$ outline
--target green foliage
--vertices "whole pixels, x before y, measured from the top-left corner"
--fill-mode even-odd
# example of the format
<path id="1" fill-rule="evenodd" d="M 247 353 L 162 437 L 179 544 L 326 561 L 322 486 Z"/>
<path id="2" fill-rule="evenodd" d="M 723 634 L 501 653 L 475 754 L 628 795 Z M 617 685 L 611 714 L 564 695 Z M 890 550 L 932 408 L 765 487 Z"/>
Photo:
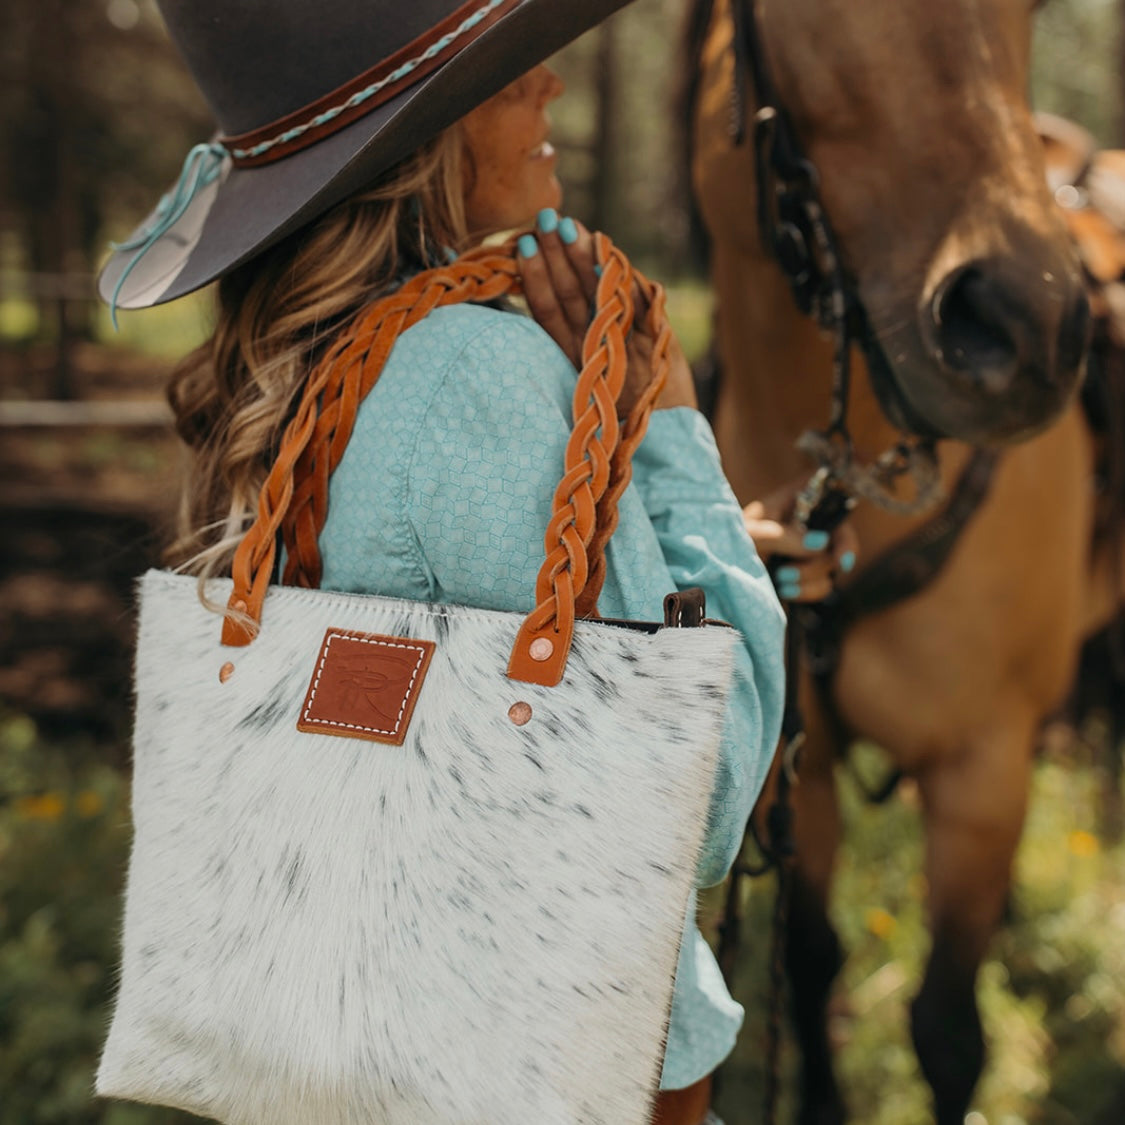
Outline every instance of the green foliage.
<path id="1" fill-rule="evenodd" d="M 1123 86 L 1120 65 L 1122 7 L 1119 0 L 1050 0 L 1039 12 L 1036 22 L 1031 80 L 1032 101 L 1035 107 L 1073 119 L 1092 131 L 1102 146 L 1118 147 L 1125 142 L 1125 122 L 1122 115 Z"/>
<path id="2" fill-rule="evenodd" d="M 99 305 L 95 314 L 95 337 L 105 344 L 123 347 L 135 352 L 164 359 L 178 360 L 207 339 L 213 328 L 213 305 L 211 289 L 206 289 L 171 303 L 133 312 L 122 310 L 118 312 L 118 328 L 113 327 L 107 306 Z"/>
<path id="3" fill-rule="evenodd" d="M 26 717 L 0 715 L 0 1027 L 0 1125 L 182 1125 L 196 1119 L 162 1108 L 100 1102 L 92 1097 L 92 1076 L 105 1029 L 117 961 L 121 885 L 129 844 L 128 783 L 87 745 L 47 746 Z M 974 1125 L 1104 1125 L 1108 1103 L 1125 1081 L 1125 843 L 1106 847 L 1094 832 L 1098 777 L 1093 771 L 1046 763 L 1037 770 L 1032 808 L 1017 867 L 1012 913 L 982 971 L 979 990 L 991 1059 L 976 1097 Z M 907 1009 L 927 955 L 919 814 L 909 791 L 880 808 L 867 807 L 852 777 L 841 775 L 846 841 L 840 857 L 833 916 L 849 955 L 830 1014 L 841 1076 L 855 1120 L 871 1125 L 921 1125 L 928 1120 L 928 1091 L 919 1074 L 907 1029 Z M 769 991 L 767 958 L 773 883 L 767 879 L 752 887 L 745 904 L 744 951 L 737 972 L 735 992 L 747 1008 L 747 1020 L 734 1057 L 725 1070 L 719 1106 L 728 1125 L 749 1125 L 759 1119 Z M 783 1121 L 790 1120 L 797 1077 L 792 1043 L 784 1051 Z M 871 787 L 885 766 L 872 748 L 863 748 L 859 767 Z M 714 929 L 722 894 L 711 891 L 702 904 L 705 928 Z"/>
<path id="4" fill-rule="evenodd" d="M 1105 845 L 1096 834 L 1098 772 L 1045 762 L 1036 771 L 1030 815 L 1016 865 L 1012 909 L 981 972 L 978 991 L 990 1054 L 968 1125 L 1109 1125 L 1125 1091 L 1125 844 Z M 918 987 L 930 943 L 925 926 L 921 823 L 917 802 L 909 787 L 883 807 L 868 806 L 851 776 L 841 772 L 840 783 L 845 830 L 833 900 L 833 919 L 849 957 L 830 1006 L 830 1029 L 837 1046 L 838 1071 L 853 1120 L 868 1125 L 923 1125 L 930 1120 L 929 1092 L 919 1072 L 908 1032 L 908 1005 Z M 735 991 L 747 1008 L 747 1021 L 726 1074 L 719 1105 L 727 1125 L 749 1125 L 760 1118 L 768 988 L 767 939 L 774 884 L 766 878 L 751 889 L 746 902 L 746 954 L 739 967 Z M 860 747 L 859 768 L 870 789 L 885 768 L 874 747 Z M 787 1041 L 784 1055 L 788 1086 L 780 1121 L 791 1120 L 796 1048 Z M 716 912 L 719 902 L 713 896 L 706 907 Z"/>
<path id="5" fill-rule="evenodd" d="M 121 889 L 129 842 L 127 785 L 118 773 L 95 762 L 88 747 L 51 747 L 43 744 L 29 719 L 7 714 L 0 721 L 0 969 L 0 1125 L 172 1125 L 192 1118 L 153 1107 L 116 1107 L 92 1098 L 93 1074 L 105 1031 L 117 960 Z"/>

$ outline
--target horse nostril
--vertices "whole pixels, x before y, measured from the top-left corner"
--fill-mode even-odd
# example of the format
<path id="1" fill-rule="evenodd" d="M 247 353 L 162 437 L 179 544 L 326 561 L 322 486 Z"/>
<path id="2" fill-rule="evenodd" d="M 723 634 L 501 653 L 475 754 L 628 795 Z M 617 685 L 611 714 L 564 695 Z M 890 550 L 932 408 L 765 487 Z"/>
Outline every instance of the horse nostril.
<path id="1" fill-rule="evenodd" d="M 987 392 L 1000 393 L 1009 389 L 1018 374 L 1021 360 L 1019 339 L 1022 335 L 1026 315 L 1005 287 L 977 266 L 968 266 L 948 277 L 935 293 L 931 307 L 937 357 L 945 368 L 973 377 Z"/>

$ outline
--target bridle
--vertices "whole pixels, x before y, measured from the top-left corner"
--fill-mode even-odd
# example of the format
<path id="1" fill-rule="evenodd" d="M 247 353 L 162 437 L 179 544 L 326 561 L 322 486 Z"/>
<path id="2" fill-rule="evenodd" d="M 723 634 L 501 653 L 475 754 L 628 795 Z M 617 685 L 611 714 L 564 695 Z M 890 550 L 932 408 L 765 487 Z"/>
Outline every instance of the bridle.
<path id="1" fill-rule="evenodd" d="M 841 521 L 857 499 L 863 498 L 895 514 L 914 515 L 931 508 L 942 496 L 934 440 L 906 435 L 867 467 L 857 464 L 846 418 L 850 391 L 852 345 L 863 347 L 873 373 L 882 357 L 856 285 L 844 269 L 838 242 L 821 201 L 818 171 L 803 150 L 771 79 L 754 0 L 732 0 L 735 70 L 732 87 L 730 133 L 735 144 L 745 143 L 747 132 L 746 84 L 752 82 L 756 106 L 752 126 L 759 234 L 764 248 L 771 254 L 788 281 L 798 308 L 835 339 L 829 421 L 824 430 L 806 432 L 798 439 L 798 448 L 815 459 L 819 466 L 798 500 L 797 518 L 807 526 L 829 529 Z M 905 475 L 914 481 L 914 496 L 904 501 L 894 494 L 893 483 Z"/>
<path id="2" fill-rule="evenodd" d="M 914 515 L 933 507 L 942 496 L 934 439 L 905 436 L 868 466 L 857 463 L 847 421 L 853 344 L 863 347 L 874 379 L 877 345 L 858 289 L 844 268 L 838 242 L 821 201 L 818 171 L 802 149 L 770 77 L 753 0 L 730 0 L 734 31 L 735 74 L 732 87 L 730 133 L 735 145 L 747 141 L 746 82 L 752 81 L 756 106 L 752 127 L 759 232 L 762 244 L 787 278 L 798 308 L 834 338 L 831 402 L 827 427 L 802 433 L 796 445 L 818 465 L 798 496 L 794 517 L 806 528 L 833 530 L 861 498 L 897 514 Z M 719 961 L 728 980 L 740 941 L 739 889 L 741 878 L 775 868 L 778 881 L 771 929 L 770 972 L 763 1120 L 768 1125 L 776 1121 L 780 1084 L 780 1054 L 785 945 L 795 849 L 790 791 L 795 782 L 805 732 L 798 693 L 801 661 L 830 636 L 840 598 L 837 593 L 818 605 L 790 605 L 785 654 L 787 684 L 781 734 L 780 762 L 774 799 L 767 812 L 764 840 L 751 819 L 749 831 L 763 860 L 755 865 L 740 857 L 734 866 L 719 935 Z M 937 552 L 928 543 L 921 554 L 946 555 L 957 534 L 938 536 Z M 905 501 L 894 494 L 895 481 L 906 475 L 913 481 L 913 496 Z M 978 501 L 987 485 L 991 461 L 983 484 L 973 495 Z M 956 497 L 957 529 L 964 523 Z M 900 583 L 893 591 L 900 597 L 904 589 Z M 876 578 L 883 576 L 876 560 Z"/>

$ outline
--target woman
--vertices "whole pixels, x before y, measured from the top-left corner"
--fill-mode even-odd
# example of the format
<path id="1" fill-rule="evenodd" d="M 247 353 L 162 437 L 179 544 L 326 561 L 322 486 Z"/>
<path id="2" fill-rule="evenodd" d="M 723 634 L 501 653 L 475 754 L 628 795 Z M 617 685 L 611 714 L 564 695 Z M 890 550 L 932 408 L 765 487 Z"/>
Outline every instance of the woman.
<path id="1" fill-rule="evenodd" d="M 557 212 L 561 199 L 546 110 L 563 85 L 539 59 L 620 5 L 621 0 L 552 7 L 553 0 L 418 1 L 408 6 L 337 0 L 314 17 L 300 4 L 230 5 L 168 0 L 161 8 L 224 127 L 225 138 L 193 152 L 180 184 L 138 236 L 112 258 L 102 278 L 102 293 L 129 308 L 168 300 L 218 277 L 218 315 L 213 339 L 180 366 L 169 389 L 179 432 L 195 454 L 171 560 L 199 574 L 222 573 L 249 521 L 281 433 L 318 358 L 356 314 L 409 277 L 496 232 L 535 225 L 517 244 L 530 318 L 505 307 L 461 305 L 437 309 L 399 337 L 374 388 L 360 406 L 349 445 L 331 482 L 327 521 L 319 542 L 324 588 L 518 611 L 529 610 L 553 493 L 570 429 L 570 399 L 597 278 L 590 232 Z M 707 424 L 696 411 L 688 366 L 676 348 L 670 376 L 634 461 L 634 480 L 622 498 L 599 609 L 604 617 L 654 620 L 668 589 L 703 586 L 711 614 L 735 624 L 743 636 L 698 886 L 720 882 L 732 862 L 776 744 L 782 700 L 782 614 L 724 478 Z M 696 1125 L 709 1117 L 710 1075 L 731 1049 L 742 1018 L 690 916 L 679 962 L 656 1120 Z M 638 318 L 632 334 L 622 413 L 649 382 L 651 345 Z M 347 116 L 391 90 L 374 110 Z"/>

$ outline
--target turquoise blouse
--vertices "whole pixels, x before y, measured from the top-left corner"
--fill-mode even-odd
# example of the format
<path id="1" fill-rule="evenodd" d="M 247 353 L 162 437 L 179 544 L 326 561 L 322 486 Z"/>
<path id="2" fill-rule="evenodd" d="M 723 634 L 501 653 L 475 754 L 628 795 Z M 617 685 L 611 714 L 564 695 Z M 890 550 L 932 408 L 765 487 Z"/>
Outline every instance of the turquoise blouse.
<path id="1" fill-rule="evenodd" d="M 331 481 L 327 522 L 320 539 L 324 588 L 524 612 L 532 608 L 536 576 L 543 557 L 543 539 L 569 433 L 575 369 L 550 337 L 531 320 L 513 311 L 462 304 L 436 310 L 399 338 L 376 386 L 360 408 L 350 443 Z M 697 880 L 700 887 L 721 882 L 735 856 L 778 737 L 783 696 L 783 615 L 727 485 L 707 422 L 693 409 L 656 411 L 634 459 L 634 478 L 619 504 L 619 525 L 607 551 L 607 576 L 598 606 L 604 617 L 659 621 L 664 595 L 673 588 L 704 587 L 709 614 L 734 624 L 744 639 L 736 665 L 736 691 L 727 718 L 719 773 Z M 693 901 L 681 950 L 661 1084 L 666 1089 L 683 1088 L 709 1073 L 732 1049 L 744 1012 L 728 994 L 712 954 L 695 925 Z"/>

